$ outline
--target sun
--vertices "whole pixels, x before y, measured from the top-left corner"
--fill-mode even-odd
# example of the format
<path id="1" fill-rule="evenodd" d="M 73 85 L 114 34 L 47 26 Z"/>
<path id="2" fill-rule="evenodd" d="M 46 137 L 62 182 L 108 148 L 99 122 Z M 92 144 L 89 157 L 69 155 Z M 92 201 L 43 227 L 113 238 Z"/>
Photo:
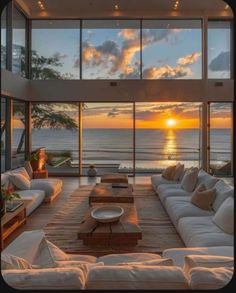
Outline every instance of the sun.
<path id="1" fill-rule="evenodd" d="M 168 127 L 172 127 L 176 125 L 176 120 L 174 119 L 168 119 L 167 121 L 166 119 L 166 124 Z"/>

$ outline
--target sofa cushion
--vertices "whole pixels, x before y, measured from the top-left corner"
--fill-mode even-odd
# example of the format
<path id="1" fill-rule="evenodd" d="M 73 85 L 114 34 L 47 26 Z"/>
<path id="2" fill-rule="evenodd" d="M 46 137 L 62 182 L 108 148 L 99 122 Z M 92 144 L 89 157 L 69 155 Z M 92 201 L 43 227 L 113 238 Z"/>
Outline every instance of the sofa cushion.
<path id="1" fill-rule="evenodd" d="M 31 269 L 32 267 L 30 263 L 26 260 L 17 256 L 12 255 L 7 253 L 1 253 L 1 269 L 4 270 L 15 269 L 19 270 L 26 269 Z"/>
<path id="2" fill-rule="evenodd" d="M 42 269 L 20 270 L 2 270 L 2 276 L 5 281 L 9 286 L 17 289 L 47 290 L 76 290 L 84 289 L 85 285 L 85 277 L 84 273 L 81 269 L 77 268 L 50 268 L 46 269 Z"/>
<path id="3" fill-rule="evenodd" d="M 20 167 L 9 171 L 10 173 L 19 174 L 20 174 L 29 180 L 30 180 L 30 177 L 27 171 L 24 167 Z"/>
<path id="4" fill-rule="evenodd" d="M 168 197 L 165 202 L 165 207 L 173 223 L 178 230 L 178 222 L 180 218 L 187 217 L 198 216 L 200 217 L 205 216 L 209 216 L 214 215 L 214 211 L 207 211 L 199 208 L 191 203 L 191 197 L 189 196 L 178 196 L 174 197 Z"/>
<path id="5" fill-rule="evenodd" d="M 188 170 L 185 174 L 181 182 L 181 188 L 188 192 L 192 192 L 195 189 L 198 177 L 198 172 L 199 172 L 198 168 L 195 168 Z"/>
<path id="6" fill-rule="evenodd" d="M 165 205 L 167 198 L 172 197 L 170 198 L 181 197 L 185 197 L 190 198 L 191 194 L 190 192 L 186 192 L 186 191 L 180 188 L 169 188 L 163 191 L 159 191 L 159 195 L 160 199 L 164 205 Z"/>
<path id="7" fill-rule="evenodd" d="M 231 234 L 235 233 L 234 232 L 234 200 L 231 196 L 224 201 L 217 211 L 214 217 L 213 218 L 214 223 L 225 232 Z"/>
<path id="8" fill-rule="evenodd" d="M 184 171 L 184 164 L 182 164 L 178 163 L 176 166 L 176 168 L 173 176 L 173 180 L 175 181 L 179 181 L 180 179 L 181 178 L 182 178 Z"/>
<path id="9" fill-rule="evenodd" d="M 161 176 L 163 175 L 160 174 L 155 174 L 157 175 L 152 175 L 151 178 L 152 185 L 155 191 L 157 189 L 159 185 L 164 184 L 174 184 L 178 183 L 176 181 L 172 181 L 168 180 Z"/>
<path id="10" fill-rule="evenodd" d="M 199 267 L 215 268 L 220 267 L 226 267 L 230 268 L 234 266 L 234 258 L 232 257 L 219 256 L 209 255 L 189 255 L 184 257 L 184 265 L 183 269 L 186 275 L 189 275 L 189 273 L 192 268 Z"/>
<path id="11" fill-rule="evenodd" d="M 30 200 L 31 201 L 27 204 L 26 211 L 26 215 L 29 216 L 43 201 L 45 197 L 45 192 L 42 190 L 21 190 L 16 192 L 21 196 L 21 198 L 26 200 Z"/>
<path id="12" fill-rule="evenodd" d="M 31 182 L 31 189 L 35 189 L 44 190 L 45 192 L 45 197 L 50 197 L 60 192 L 62 187 L 62 180 L 53 178 L 49 178 L 47 179 L 32 179 Z"/>
<path id="13" fill-rule="evenodd" d="M 2 253 L 7 253 L 23 258 L 29 262 L 30 264 L 34 264 L 34 261 L 37 256 L 40 244 L 42 241 L 44 237 L 44 231 L 40 230 L 35 230 L 31 231 L 26 231 L 21 234 L 12 242 L 4 249 Z"/>
<path id="14" fill-rule="evenodd" d="M 19 173 L 11 173 L 9 176 L 10 182 L 14 183 L 12 184 L 17 188 L 15 189 L 24 190 L 29 190 L 31 185 L 30 184 L 30 180 L 23 175 Z"/>
<path id="15" fill-rule="evenodd" d="M 122 266 L 107 266 L 95 268 L 90 270 L 88 274 L 86 285 L 86 289 L 98 289 L 111 289 L 109 290 L 118 289 L 183 289 L 187 289 L 189 288 L 187 280 L 183 272 L 179 267 L 161 266 L 151 266 L 137 265 L 139 266 L 131 265 L 126 265 Z"/>
<path id="16" fill-rule="evenodd" d="M 169 258 L 159 258 L 161 259 L 157 259 L 140 262 L 120 263 L 116 264 L 119 265 L 132 265 L 130 266 L 134 265 L 137 266 L 137 265 L 154 266 L 173 266 L 173 260 Z"/>
<path id="17" fill-rule="evenodd" d="M 145 261 L 161 259 L 161 256 L 157 254 L 149 253 L 124 253 L 122 254 L 111 254 L 103 256 L 97 258 L 97 262 L 102 262 L 106 265 L 115 265 L 119 263 L 143 262 Z"/>
<path id="18" fill-rule="evenodd" d="M 196 186 L 199 186 L 201 184 L 205 184 L 205 185 L 207 189 L 209 188 L 213 188 L 215 185 L 219 180 L 218 178 L 214 177 L 208 173 L 206 172 L 202 169 L 200 169 L 198 175 L 197 183 Z"/>
<path id="19" fill-rule="evenodd" d="M 71 254 L 67 254 L 67 255 L 69 259 L 68 261 L 78 261 L 90 263 L 96 263 L 97 259 L 97 257 L 90 255 L 83 255 Z"/>
<path id="20" fill-rule="evenodd" d="M 225 287 L 231 280 L 233 276 L 233 268 L 226 268 L 222 267 L 216 268 L 208 268 L 198 267 L 192 269 L 189 274 L 190 276 L 190 285 L 191 289 L 199 290 L 206 289 L 204 290 L 215 289 L 219 289 Z"/>
<path id="21" fill-rule="evenodd" d="M 162 254 L 163 258 L 171 258 L 173 261 L 175 266 L 178 266 L 183 267 L 184 265 L 184 257 L 187 255 L 206 255 L 223 256 L 234 257 L 234 247 L 232 246 L 218 246 L 214 247 L 210 247 L 182 248 L 173 248 L 164 250 Z"/>
<path id="22" fill-rule="evenodd" d="M 216 225 L 214 224 L 213 220 L 213 216 L 206 217 L 187 217 L 181 218 L 178 222 L 178 230 L 184 242 L 187 247 L 216 246 L 232 246 L 234 238 L 233 235 L 227 234 Z"/>
<path id="23" fill-rule="evenodd" d="M 191 203 L 203 210 L 212 211 L 212 206 L 215 199 L 215 195 L 216 191 L 215 188 L 207 189 L 204 183 L 202 183 L 198 186 L 197 186 L 193 193 L 191 197 Z"/>
<path id="24" fill-rule="evenodd" d="M 216 184 L 215 186 L 216 190 L 216 196 L 215 200 L 213 204 L 213 208 L 216 212 L 217 211 L 225 199 L 231 196 L 233 197 L 234 195 L 234 188 L 230 186 L 231 185 L 225 183 L 223 180 L 219 180 Z"/>

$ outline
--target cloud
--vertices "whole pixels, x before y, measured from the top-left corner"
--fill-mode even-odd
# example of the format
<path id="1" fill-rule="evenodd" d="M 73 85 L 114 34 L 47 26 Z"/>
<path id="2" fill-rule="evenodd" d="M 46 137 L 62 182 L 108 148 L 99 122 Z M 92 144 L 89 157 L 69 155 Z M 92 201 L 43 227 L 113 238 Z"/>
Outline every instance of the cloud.
<path id="1" fill-rule="evenodd" d="M 157 79 L 168 78 L 170 79 L 183 77 L 192 75 L 192 72 L 190 68 L 186 67 L 176 66 L 177 67 L 172 67 L 168 65 L 164 65 L 160 67 L 152 67 L 148 68 L 143 71 L 143 77 L 146 79 Z"/>
<path id="2" fill-rule="evenodd" d="M 89 66 L 102 66 L 108 69 L 108 72 L 102 75 L 113 74 L 119 72 L 120 78 L 130 79 L 131 78 L 139 78 L 139 67 L 132 63 L 134 60 L 134 55 L 140 51 L 140 31 L 137 29 L 123 29 L 119 31 L 118 36 L 123 38 L 123 41 L 120 47 L 114 40 L 105 40 L 102 44 L 98 46 L 94 46 L 87 41 L 89 40 L 84 41 L 82 45 L 83 47 L 83 63 Z M 175 34 L 181 30 L 168 29 L 164 29 L 156 30 L 145 29 L 143 32 L 142 43 L 143 41 L 143 48 L 153 43 L 163 41 L 168 41 L 170 35 Z M 74 63 L 74 67 L 79 67 L 79 58 Z"/>
<path id="3" fill-rule="evenodd" d="M 195 63 L 201 55 L 201 53 L 199 52 L 194 52 L 194 53 L 187 55 L 178 59 L 177 62 L 178 65 L 182 65 L 183 66 Z"/>
<path id="4" fill-rule="evenodd" d="M 226 52 L 221 52 L 218 56 L 213 59 L 209 65 L 209 69 L 212 71 L 229 71 L 230 69 L 230 52 L 228 51 Z"/>
<path id="5" fill-rule="evenodd" d="M 112 111 L 108 112 L 107 116 L 113 118 L 115 118 L 118 114 L 119 116 L 119 111 L 115 108 L 113 108 Z"/>

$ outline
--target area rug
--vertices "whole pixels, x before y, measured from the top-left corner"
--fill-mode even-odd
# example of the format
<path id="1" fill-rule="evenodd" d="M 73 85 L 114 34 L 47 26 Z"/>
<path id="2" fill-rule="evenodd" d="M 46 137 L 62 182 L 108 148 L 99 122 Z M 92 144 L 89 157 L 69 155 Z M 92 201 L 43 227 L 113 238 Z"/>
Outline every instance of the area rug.
<path id="1" fill-rule="evenodd" d="M 65 252 L 79 254 L 88 254 L 96 256 L 104 255 L 110 253 L 144 252 L 151 253 L 161 253 L 164 249 L 173 248 L 184 247 L 183 243 L 158 197 L 155 193 L 151 185 L 143 184 L 133 184 L 134 196 L 134 203 L 136 206 L 138 217 L 140 227 L 142 231 L 142 241 L 141 239 L 135 247 L 127 247 L 123 246 L 115 247 L 94 246 L 84 245 L 82 241 L 77 239 L 77 234 L 79 227 L 88 208 L 89 208 L 88 199 L 89 194 L 93 187 L 92 185 L 85 185 L 74 191 L 67 201 L 55 215 L 45 228 L 46 237 Z"/>

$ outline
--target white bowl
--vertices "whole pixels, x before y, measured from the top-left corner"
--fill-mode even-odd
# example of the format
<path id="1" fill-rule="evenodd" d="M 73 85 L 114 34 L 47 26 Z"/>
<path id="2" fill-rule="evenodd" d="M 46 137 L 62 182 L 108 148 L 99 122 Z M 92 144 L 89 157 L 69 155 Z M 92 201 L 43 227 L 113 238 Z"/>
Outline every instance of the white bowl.
<path id="1" fill-rule="evenodd" d="M 118 206 L 106 205 L 108 206 L 104 206 L 96 208 L 91 211 L 91 217 L 97 221 L 103 223 L 113 222 L 118 220 L 123 214 L 124 213 L 124 209 L 122 207 Z"/>

